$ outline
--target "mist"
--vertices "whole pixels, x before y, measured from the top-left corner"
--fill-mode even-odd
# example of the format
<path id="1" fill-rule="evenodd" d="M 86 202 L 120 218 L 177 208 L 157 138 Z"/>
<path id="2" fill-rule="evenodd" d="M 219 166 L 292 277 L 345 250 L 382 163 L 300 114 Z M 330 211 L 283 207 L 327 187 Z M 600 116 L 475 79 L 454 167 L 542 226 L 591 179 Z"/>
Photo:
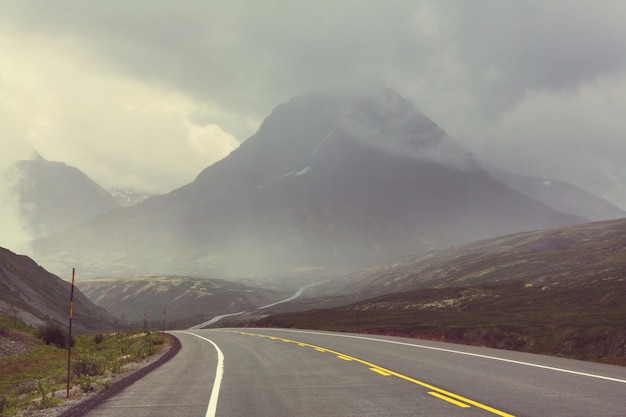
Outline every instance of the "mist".
<path id="1" fill-rule="evenodd" d="M 363 89 L 356 93 L 343 104 L 342 116 L 338 118 L 337 123 L 340 129 L 359 142 L 397 156 L 409 157 L 419 160 L 428 160 L 454 169 L 466 171 L 475 170 L 478 166 L 472 156 L 434 122 L 416 108 L 412 102 L 404 98 L 392 89 L 387 87 L 373 90 L 370 85 L 370 89 Z"/>
<path id="2" fill-rule="evenodd" d="M 33 154 L 32 148 L 25 143 L 20 146 L 16 146 L 3 149 L 3 153 L 0 156 L 0 246 L 20 254 L 24 254 L 29 252 L 31 235 L 24 226 L 20 216 L 21 207 L 18 193 L 16 187 L 20 180 L 20 173 L 14 163 L 19 160 L 32 158 Z"/>

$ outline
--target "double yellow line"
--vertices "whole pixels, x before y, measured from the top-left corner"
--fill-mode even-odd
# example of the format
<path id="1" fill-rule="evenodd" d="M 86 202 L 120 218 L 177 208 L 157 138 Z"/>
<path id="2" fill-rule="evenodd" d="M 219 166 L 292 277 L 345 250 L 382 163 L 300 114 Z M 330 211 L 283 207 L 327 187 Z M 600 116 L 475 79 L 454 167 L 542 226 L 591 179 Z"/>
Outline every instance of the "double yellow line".
<path id="1" fill-rule="evenodd" d="M 365 365 L 372 371 L 383 376 L 393 376 L 426 388 L 429 394 L 437 398 L 462 408 L 469 408 L 473 406 L 484 410 L 502 417 L 514 417 L 514 416 L 486 405 L 431 385 L 391 370 L 376 365 L 361 359 L 322 347 L 294 340 L 279 337 L 233 330 L 217 330 L 233 333 L 264 338 L 281 341 L 287 343 L 292 343 L 302 347 L 307 347 L 315 349 L 317 351 L 336 355 L 340 360 L 351 361 Z"/>

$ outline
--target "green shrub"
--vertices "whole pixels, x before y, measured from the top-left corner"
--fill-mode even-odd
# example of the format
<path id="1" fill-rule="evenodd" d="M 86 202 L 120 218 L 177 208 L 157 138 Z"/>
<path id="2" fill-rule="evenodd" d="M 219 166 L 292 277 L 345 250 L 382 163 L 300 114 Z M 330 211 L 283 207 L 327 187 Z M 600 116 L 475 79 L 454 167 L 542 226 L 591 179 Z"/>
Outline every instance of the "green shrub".
<path id="1" fill-rule="evenodd" d="M 105 361 L 96 354 L 79 352 L 75 356 L 71 364 L 71 366 L 74 375 L 80 378 L 83 376 L 95 376 L 104 374 L 105 370 Z"/>
<path id="2" fill-rule="evenodd" d="M 93 339 L 95 344 L 99 344 L 103 342 L 105 337 L 104 336 L 103 334 L 99 333 L 95 335 L 94 335 Z"/>
<path id="3" fill-rule="evenodd" d="M 143 359 L 148 357 L 156 353 L 157 349 L 155 345 L 149 341 L 144 339 L 136 345 L 133 353 L 133 357 L 139 359 Z"/>
<path id="4" fill-rule="evenodd" d="M 59 400 L 52 396 L 43 380 L 38 380 L 38 391 L 41 396 L 41 400 L 38 408 L 44 409 L 52 407 L 59 403 Z"/>
<path id="5" fill-rule="evenodd" d="M 11 332 L 9 328 L 4 326 L 0 326 L 0 336 L 10 336 Z"/>
<path id="6" fill-rule="evenodd" d="M 103 388 L 106 390 L 108 390 L 112 388 L 112 383 L 110 379 L 105 379 L 102 383 Z"/>
<path id="7" fill-rule="evenodd" d="M 49 322 L 42 326 L 37 329 L 37 337 L 44 341 L 48 345 L 52 344 L 60 348 L 68 348 L 68 332 L 57 323 Z M 70 345 L 74 346 L 75 340 L 73 337 Z"/>
<path id="8" fill-rule="evenodd" d="M 95 390 L 95 386 L 94 385 L 91 377 L 85 376 L 81 376 L 80 379 L 80 383 L 81 389 L 83 393 L 87 393 L 91 392 Z"/>
<path id="9" fill-rule="evenodd" d="M 2 416 L 8 416 L 13 415 L 17 413 L 17 409 L 18 401 L 17 396 L 14 392 L 9 395 L 5 396 L 0 396 L 0 411 Z"/>

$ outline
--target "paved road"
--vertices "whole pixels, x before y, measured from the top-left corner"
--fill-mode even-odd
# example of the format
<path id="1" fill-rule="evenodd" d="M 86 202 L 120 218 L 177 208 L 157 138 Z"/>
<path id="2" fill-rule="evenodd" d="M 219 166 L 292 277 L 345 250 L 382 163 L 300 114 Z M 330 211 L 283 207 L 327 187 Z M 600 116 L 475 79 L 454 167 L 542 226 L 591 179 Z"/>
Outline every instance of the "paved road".
<path id="1" fill-rule="evenodd" d="M 85 415 L 92 417 L 118 417 L 122 416 L 145 417 L 205 416 L 210 398 L 218 364 L 218 359 L 215 348 L 208 342 L 192 335 L 176 334 L 182 345 L 180 352 L 169 361 L 114 396 L 102 403 Z"/>
<path id="2" fill-rule="evenodd" d="M 291 301 L 300 297 L 307 289 L 315 286 L 320 285 L 328 281 L 326 280 L 309 284 L 302 287 L 295 293 L 291 296 L 287 298 L 268 304 L 264 306 L 258 307 L 254 310 L 260 310 L 265 309 L 284 303 Z M 248 311 L 242 311 L 240 312 L 230 313 L 216 316 L 209 320 L 198 324 L 190 328 L 192 329 L 201 329 L 215 323 L 224 318 L 233 316 L 240 315 Z"/>
<path id="3" fill-rule="evenodd" d="M 173 332 L 182 341 L 182 350 L 175 358 L 93 411 L 87 416 L 269 416 L 273 417 L 314 416 L 447 416 L 516 416 L 585 417 L 626 415 L 626 368 L 521 353 L 398 338 L 273 329 L 220 329 Z"/>

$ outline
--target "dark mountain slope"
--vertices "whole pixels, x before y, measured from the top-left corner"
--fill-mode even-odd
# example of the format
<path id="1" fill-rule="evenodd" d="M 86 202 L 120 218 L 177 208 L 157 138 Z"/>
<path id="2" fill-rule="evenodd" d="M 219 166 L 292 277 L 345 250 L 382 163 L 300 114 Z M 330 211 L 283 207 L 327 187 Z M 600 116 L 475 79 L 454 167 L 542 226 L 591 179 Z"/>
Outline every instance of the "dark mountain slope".
<path id="1" fill-rule="evenodd" d="M 0 247 L 0 314 L 15 317 L 31 325 L 38 326 L 49 320 L 65 323 L 69 320 L 69 306 L 71 290 L 71 284 L 48 272 L 26 256 L 17 255 Z M 113 329 L 114 318 L 102 308 L 96 306 L 76 288 L 74 294 L 73 325 L 79 330 L 89 331 Z"/>

